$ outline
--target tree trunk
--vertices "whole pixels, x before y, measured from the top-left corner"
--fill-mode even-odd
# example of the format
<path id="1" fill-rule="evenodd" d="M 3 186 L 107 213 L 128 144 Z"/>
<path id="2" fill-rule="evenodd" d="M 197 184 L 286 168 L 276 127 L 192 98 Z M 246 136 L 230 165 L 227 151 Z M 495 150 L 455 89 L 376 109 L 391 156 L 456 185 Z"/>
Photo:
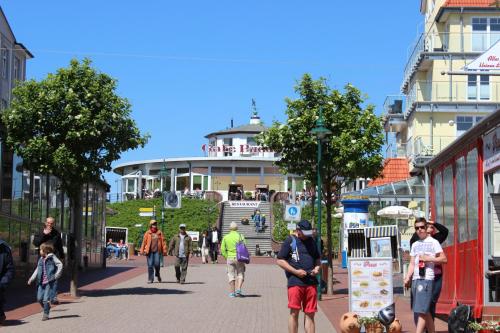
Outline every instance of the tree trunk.
<path id="1" fill-rule="evenodd" d="M 332 261 L 333 257 L 332 252 L 332 225 L 331 227 L 332 219 L 332 197 L 331 184 L 329 179 L 327 179 L 326 207 L 327 214 L 326 218 L 327 224 L 327 239 L 328 271 L 327 292 L 328 296 L 333 294 L 333 265 Z"/>
<path id="2" fill-rule="evenodd" d="M 71 256 L 71 273 L 70 292 L 71 296 L 75 297 L 79 297 L 78 290 L 78 275 L 81 261 L 82 247 L 82 216 L 83 212 L 82 191 L 81 186 L 79 191 L 75 191 L 70 197 L 72 228 L 73 231 L 71 239 L 73 243 L 73 250 Z"/>

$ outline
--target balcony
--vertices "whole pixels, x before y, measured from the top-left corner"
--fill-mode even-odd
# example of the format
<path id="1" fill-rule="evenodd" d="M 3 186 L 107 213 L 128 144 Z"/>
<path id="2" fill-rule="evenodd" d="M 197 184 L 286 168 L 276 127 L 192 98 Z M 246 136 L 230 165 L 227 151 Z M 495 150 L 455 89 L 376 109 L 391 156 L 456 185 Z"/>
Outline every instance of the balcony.
<path id="1" fill-rule="evenodd" d="M 406 93 L 410 82 L 417 69 L 419 69 L 425 60 L 433 60 L 434 57 L 442 59 L 443 54 L 459 54 L 468 58 L 473 59 L 485 51 L 497 41 L 500 39 L 500 32 L 479 32 L 459 33 L 437 32 L 428 32 L 430 33 L 420 35 L 414 46 L 409 53 L 407 63 L 405 67 L 403 81 L 401 88 L 402 92 Z"/>
<path id="2" fill-rule="evenodd" d="M 425 163 L 427 161 L 440 152 L 455 140 L 457 136 L 432 136 L 434 137 L 423 135 L 425 136 L 414 136 L 404 143 L 392 143 L 387 146 L 386 151 L 386 158 L 401 157 L 407 158 L 417 167 L 422 167 Z"/>
<path id="3" fill-rule="evenodd" d="M 500 99 L 500 83 L 496 82 L 477 82 L 471 83 L 467 82 L 467 76 L 462 76 L 460 81 L 443 81 L 416 81 L 410 88 L 406 97 L 406 108 L 404 111 L 405 117 L 419 108 L 423 111 L 428 111 L 431 103 L 438 105 L 433 111 L 439 111 L 440 104 L 453 104 L 454 106 L 459 105 L 463 111 L 468 111 L 468 108 L 478 111 L 489 112 L 497 110 Z M 426 104 L 427 108 L 422 107 Z"/>
<path id="4" fill-rule="evenodd" d="M 386 132 L 399 132 L 407 126 L 406 119 L 405 121 L 403 112 L 404 108 L 404 103 L 405 97 L 402 95 L 390 95 L 386 97 L 383 106 L 385 111 L 384 118 L 384 128 Z"/>

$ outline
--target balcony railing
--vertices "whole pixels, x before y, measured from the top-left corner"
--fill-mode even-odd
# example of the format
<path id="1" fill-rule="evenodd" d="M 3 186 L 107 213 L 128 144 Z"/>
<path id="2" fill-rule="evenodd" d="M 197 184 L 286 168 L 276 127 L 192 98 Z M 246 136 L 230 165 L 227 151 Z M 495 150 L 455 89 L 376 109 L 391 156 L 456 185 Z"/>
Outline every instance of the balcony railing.
<path id="1" fill-rule="evenodd" d="M 481 83 L 480 80 L 476 80 L 475 84 L 471 84 L 466 81 L 453 81 L 450 85 L 450 81 L 416 81 L 411 87 L 408 93 L 405 113 L 411 110 L 416 102 L 454 102 L 463 103 L 492 102 L 496 102 L 500 101 L 500 82 L 490 82 L 487 84 Z M 464 75 L 462 80 L 467 79 Z"/>
<path id="2" fill-rule="evenodd" d="M 425 157 L 430 157 L 434 156 L 440 152 L 457 138 L 456 136 L 432 136 L 419 136 L 413 137 L 404 143 L 398 143 L 400 144 L 393 143 L 389 144 L 386 149 L 386 158 L 397 157 L 405 157 L 413 161 L 418 158 Z"/>
<path id="3" fill-rule="evenodd" d="M 404 89 L 422 58 L 425 53 L 442 53 L 446 52 L 461 53 L 481 53 L 485 51 L 500 39 L 500 32 L 468 32 L 460 33 L 438 32 L 429 32 L 420 36 L 409 54 L 407 63 L 405 67 L 402 88 Z"/>

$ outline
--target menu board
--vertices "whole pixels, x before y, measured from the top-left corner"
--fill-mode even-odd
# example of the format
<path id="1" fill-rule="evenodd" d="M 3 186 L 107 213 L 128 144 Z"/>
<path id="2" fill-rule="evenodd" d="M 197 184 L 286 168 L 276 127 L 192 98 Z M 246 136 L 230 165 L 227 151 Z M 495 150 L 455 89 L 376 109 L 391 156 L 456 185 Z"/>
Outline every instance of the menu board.
<path id="1" fill-rule="evenodd" d="M 393 287 L 392 264 L 392 258 L 350 258 L 348 266 L 349 282 L 349 306 L 350 312 L 354 312 L 361 316 L 374 316 L 383 308 L 393 303 Z"/>

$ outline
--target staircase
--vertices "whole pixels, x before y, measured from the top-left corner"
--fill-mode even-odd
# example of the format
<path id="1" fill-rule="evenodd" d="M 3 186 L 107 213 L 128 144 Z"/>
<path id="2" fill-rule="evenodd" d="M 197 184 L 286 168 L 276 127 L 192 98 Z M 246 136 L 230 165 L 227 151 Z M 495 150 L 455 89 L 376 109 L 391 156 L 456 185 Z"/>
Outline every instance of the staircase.
<path id="1" fill-rule="evenodd" d="M 271 244 L 271 230 L 270 226 L 271 214 L 271 205 L 267 202 L 260 202 L 258 209 L 260 210 L 261 214 L 265 215 L 266 220 L 264 229 L 259 232 L 255 232 L 255 225 L 251 219 L 251 216 L 254 212 L 255 208 L 251 207 L 230 207 L 229 202 L 224 202 L 222 222 L 222 233 L 224 237 L 229 231 L 230 223 L 234 221 L 238 224 L 238 231 L 245 237 L 248 250 L 253 255 L 255 255 L 256 244 L 259 245 L 261 253 L 264 253 L 272 251 Z M 248 225 L 241 224 L 241 220 L 246 218 L 250 221 Z"/>

